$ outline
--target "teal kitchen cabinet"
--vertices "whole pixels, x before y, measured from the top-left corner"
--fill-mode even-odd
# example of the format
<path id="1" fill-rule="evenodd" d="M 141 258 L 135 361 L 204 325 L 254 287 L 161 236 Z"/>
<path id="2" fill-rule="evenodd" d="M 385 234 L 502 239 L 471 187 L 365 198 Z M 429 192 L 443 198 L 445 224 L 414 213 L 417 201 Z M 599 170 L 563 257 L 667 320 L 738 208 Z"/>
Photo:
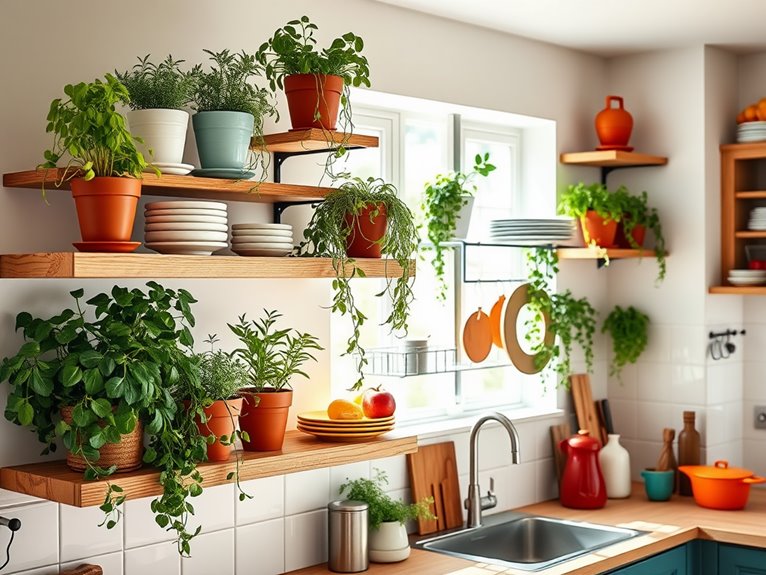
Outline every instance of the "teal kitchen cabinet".
<path id="1" fill-rule="evenodd" d="M 633 564 L 627 566 L 610 572 L 611 575 L 693 575 L 689 570 L 687 566 L 689 551 L 689 545 L 683 545 L 650 557 Z"/>
<path id="2" fill-rule="evenodd" d="M 766 549 L 762 549 L 726 544 L 718 544 L 718 569 L 717 573 L 720 575 L 766 575 Z"/>

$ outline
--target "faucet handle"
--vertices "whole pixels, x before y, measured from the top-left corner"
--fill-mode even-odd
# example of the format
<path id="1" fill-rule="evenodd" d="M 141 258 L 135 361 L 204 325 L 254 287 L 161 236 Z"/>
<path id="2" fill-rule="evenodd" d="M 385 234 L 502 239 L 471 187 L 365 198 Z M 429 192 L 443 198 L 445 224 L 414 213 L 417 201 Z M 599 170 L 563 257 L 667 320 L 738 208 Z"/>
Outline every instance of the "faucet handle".
<path id="1" fill-rule="evenodd" d="M 488 491 L 488 495 L 490 496 L 494 495 L 495 484 L 494 477 L 490 477 L 490 486 Z"/>

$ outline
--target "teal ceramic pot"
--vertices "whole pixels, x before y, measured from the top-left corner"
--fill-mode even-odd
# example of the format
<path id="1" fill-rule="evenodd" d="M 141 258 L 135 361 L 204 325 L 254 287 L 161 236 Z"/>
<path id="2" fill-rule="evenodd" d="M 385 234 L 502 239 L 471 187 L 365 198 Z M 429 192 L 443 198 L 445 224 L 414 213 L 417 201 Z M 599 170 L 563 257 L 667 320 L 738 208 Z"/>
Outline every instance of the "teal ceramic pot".
<path id="1" fill-rule="evenodd" d="M 641 472 L 644 481 L 644 485 L 647 496 L 650 501 L 665 501 L 669 500 L 673 492 L 675 474 L 674 470 L 658 471 L 651 469 L 646 469 Z"/>
<path id="2" fill-rule="evenodd" d="M 244 112 L 222 111 L 205 111 L 196 113 L 192 118 L 194 133 L 202 169 L 234 169 L 241 170 L 248 165 L 248 152 L 254 125 L 254 115 Z"/>

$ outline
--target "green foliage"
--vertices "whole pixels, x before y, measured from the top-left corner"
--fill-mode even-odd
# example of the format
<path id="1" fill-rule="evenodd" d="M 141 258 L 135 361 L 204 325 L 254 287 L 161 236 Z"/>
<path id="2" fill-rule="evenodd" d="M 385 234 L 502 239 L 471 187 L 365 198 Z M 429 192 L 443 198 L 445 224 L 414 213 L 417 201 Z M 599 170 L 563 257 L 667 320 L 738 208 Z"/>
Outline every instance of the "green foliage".
<path id="1" fill-rule="evenodd" d="M 423 212 L 427 229 L 427 236 L 432 245 L 434 253 L 432 262 L 439 285 L 438 299 L 445 300 L 447 287 L 444 278 L 444 252 L 445 248 L 441 243 L 449 241 L 453 238 L 457 223 L 459 213 L 462 207 L 467 204 L 467 197 L 472 196 L 472 192 L 476 192 L 476 185 L 471 182 L 477 175 L 488 176 L 496 167 L 489 163 L 489 153 L 483 155 L 476 154 L 473 170 L 467 174 L 462 172 L 455 172 L 437 175 L 433 182 L 426 183 L 421 208 Z"/>
<path id="2" fill-rule="evenodd" d="M 99 449 L 107 443 L 116 443 L 141 420 L 148 438 L 144 461 L 159 468 L 163 494 L 151 503 L 158 525 L 176 532 L 179 552 L 189 555 L 189 542 L 195 534 L 186 531 L 186 521 L 193 508 L 186 498 L 202 493 L 201 477 L 196 470 L 196 462 L 205 458 L 205 438 L 200 436 L 193 419 L 179 406 L 178 389 L 181 381 L 194 382 L 185 386 L 184 398 L 191 398 L 191 412 L 198 412 L 210 400 L 200 386 L 196 366 L 190 355 L 193 339 L 190 329 L 195 324 L 190 305 L 196 301 L 186 289 L 171 290 L 149 281 L 147 292 L 115 286 L 109 294 L 101 293 L 82 303 L 84 291 L 80 289 L 70 292 L 76 303 L 75 309 L 67 309 L 47 319 L 37 318 L 24 311 L 16 316 L 16 330 L 22 332 L 25 340 L 16 355 L 4 358 L 0 366 L 0 381 L 8 381 L 11 387 L 4 415 L 11 422 L 31 428 L 45 446 L 44 453 L 55 450 L 57 436 L 65 447 L 84 458 L 87 464 L 85 479 L 108 476 L 115 472 L 114 467 L 104 469 L 98 465 Z M 111 482 L 101 509 L 107 514 L 106 525 L 112 528 L 117 522 L 110 517 L 124 498 L 118 485 Z M 60 413 L 62 407 L 73 407 L 72 424 L 63 423 Z"/>
<path id="3" fill-rule="evenodd" d="M 581 182 L 575 185 L 570 185 L 565 193 L 561 195 L 558 211 L 565 215 L 577 218 L 584 217 L 588 210 L 593 210 L 600 216 L 608 220 L 620 221 L 622 214 L 622 196 L 610 193 L 604 184 L 594 183 L 588 186 Z"/>
<path id="4" fill-rule="evenodd" d="M 666 253 L 665 242 L 661 224 L 657 210 L 648 206 L 648 195 L 645 190 L 639 195 L 629 195 L 626 188 L 622 187 L 617 192 L 623 191 L 625 195 L 622 221 L 624 232 L 629 244 L 635 249 L 640 249 L 632 235 L 635 226 L 642 225 L 655 236 L 655 251 L 658 267 L 657 283 L 661 282 L 666 274 L 666 263 L 665 259 Z"/>
<path id="5" fill-rule="evenodd" d="M 585 297 L 576 299 L 569 289 L 562 293 L 547 294 L 553 277 L 558 270 L 558 258 L 555 251 L 541 248 L 527 250 L 527 258 L 530 269 L 529 276 L 529 306 L 532 314 L 525 327 L 527 340 L 534 343 L 535 360 L 540 368 L 551 360 L 552 369 L 558 374 L 560 384 L 568 385 L 568 377 L 571 372 L 571 356 L 574 342 L 583 350 L 587 371 L 591 373 L 593 364 L 593 338 L 596 327 L 596 311 Z M 546 344 L 541 333 L 544 315 L 550 318 L 550 328 L 556 337 L 551 345 Z"/>
<path id="6" fill-rule="evenodd" d="M 115 110 L 117 104 L 129 104 L 130 98 L 127 88 L 110 74 L 106 74 L 104 82 L 98 79 L 91 83 L 67 84 L 64 89 L 67 100 L 53 99 L 48 112 L 46 132 L 53 133 L 53 145 L 43 153 L 45 161 L 38 167 L 54 169 L 65 156 L 69 157 L 62 180 L 70 179 L 80 172 L 85 181 L 100 176 L 129 176 L 139 178 L 148 164 L 135 145 L 136 140 L 127 129 L 123 116 Z"/>
<path id="7" fill-rule="evenodd" d="M 613 347 L 613 355 L 609 373 L 619 378 L 623 367 L 628 363 L 635 363 L 647 345 L 648 339 L 648 333 L 649 317 L 632 306 L 624 309 L 617 305 L 605 319 L 602 328 L 602 333 L 609 333 L 612 339 Z"/>
<path id="8" fill-rule="evenodd" d="M 197 79 L 197 74 L 193 71 L 183 72 L 180 67 L 184 60 L 173 60 L 172 54 L 158 64 L 149 61 L 150 55 L 138 58 L 139 63 L 135 64 L 131 70 L 120 73 L 115 70 L 115 75 L 128 90 L 130 97 L 129 104 L 132 110 L 151 109 L 180 109 L 184 107 L 190 102 Z"/>
<path id="9" fill-rule="evenodd" d="M 232 398 L 249 378 L 248 369 L 239 359 L 228 353 L 212 348 L 217 341 L 216 335 L 209 335 L 205 342 L 211 344 L 211 349 L 198 355 L 199 383 L 201 387 L 212 400 L 223 400 Z"/>
<path id="10" fill-rule="evenodd" d="M 339 493 L 350 500 L 366 502 L 368 506 L 368 521 L 370 529 L 378 529 L 382 522 L 395 522 L 403 523 L 407 520 L 421 518 L 428 520 L 436 519 L 431 510 L 430 505 L 434 503 L 432 497 L 425 498 L 415 504 L 407 504 L 400 500 L 394 500 L 383 491 L 383 486 L 388 484 L 386 473 L 376 468 L 374 479 L 361 478 L 350 480 L 340 486 Z"/>
<path id="11" fill-rule="evenodd" d="M 367 362 L 365 351 L 359 343 L 361 328 L 368 317 L 357 307 L 351 288 L 351 280 L 356 277 L 365 278 L 364 273 L 346 253 L 347 239 L 354 231 L 354 220 L 366 207 L 373 206 L 369 216 L 372 221 L 380 212 L 376 206 L 383 205 L 387 216 L 386 232 L 379 242 L 383 254 L 393 259 L 401 266 L 402 274 L 395 278 L 386 277 L 386 286 L 377 296 L 388 295 L 391 305 L 391 312 L 383 323 L 393 331 L 407 333 L 409 308 L 413 299 L 412 286 L 413 281 L 411 257 L 417 248 L 418 238 L 412 212 L 398 196 L 396 188 L 380 179 L 370 178 L 366 180 L 356 177 L 345 182 L 328 194 L 323 202 L 319 204 L 304 234 L 306 240 L 298 247 L 301 255 L 332 258 L 336 277 L 333 281 L 334 295 L 331 311 L 350 316 L 353 331 L 347 342 L 346 354 L 356 356 L 356 366 L 360 377 L 351 389 L 358 390 L 363 386 L 363 369 Z"/>
<path id="12" fill-rule="evenodd" d="M 279 390 L 290 386 L 290 378 L 296 374 L 308 378 L 307 374 L 301 370 L 301 365 L 307 361 L 316 359 L 308 350 L 323 350 L 315 336 L 292 329 L 274 329 L 275 322 L 283 316 L 274 310 L 264 310 L 265 316 L 257 320 L 247 320 L 245 315 L 240 316 L 237 324 L 228 324 L 230 329 L 240 340 L 244 347 L 234 350 L 233 354 L 244 362 L 247 382 L 258 392 L 271 389 Z"/>

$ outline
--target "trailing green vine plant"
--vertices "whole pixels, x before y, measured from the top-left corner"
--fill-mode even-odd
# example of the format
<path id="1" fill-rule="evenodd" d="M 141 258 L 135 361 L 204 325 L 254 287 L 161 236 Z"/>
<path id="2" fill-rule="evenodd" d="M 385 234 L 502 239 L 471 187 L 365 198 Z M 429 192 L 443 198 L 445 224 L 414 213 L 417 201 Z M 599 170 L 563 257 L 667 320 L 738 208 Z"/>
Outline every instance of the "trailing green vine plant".
<path id="1" fill-rule="evenodd" d="M 602 326 L 602 333 L 610 333 L 613 345 L 613 353 L 609 373 L 621 380 L 621 372 L 625 365 L 636 362 L 648 343 L 648 327 L 650 320 L 648 316 L 631 305 L 624 309 L 617 305 L 605 319 Z"/>
<path id="2" fill-rule="evenodd" d="M 489 162 L 489 153 L 475 155 L 473 171 L 466 173 L 460 171 L 436 175 L 433 181 L 426 183 L 421 207 L 424 217 L 427 234 L 430 245 L 424 247 L 433 251 L 432 263 L 438 283 L 437 298 L 443 301 L 446 297 L 447 285 L 444 279 L 444 251 L 450 249 L 442 244 L 453 239 L 457 225 L 461 208 L 468 203 L 468 199 L 478 189 L 472 181 L 477 176 L 487 176 L 497 168 Z"/>
<path id="3" fill-rule="evenodd" d="M 592 373 L 593 363 L 593 338 L 596 328 L 596 311 L 585 297 L 576 299 L 569 290 L 559 293 L 548 293 L 554 276 L 558 271 L 558 258 L 555 250 L 544 248 L 531 248 L 526 251 L 528 265 L 529 295 L 529 308 L 531 313 L 525 324 L 527 341 L 532 345 L 536 366 L 541 369 L 548 364 L 557 375 L 561 385 L 568 385 L 568 377 L 571 372 L 571 357 L 574 343 L 578 344 L 583 351 L 587 371 Z M 542 334 L 545 314 L 550 318 L 550 329 L 556 336 L 551 345 L 546 344 Z"/>

